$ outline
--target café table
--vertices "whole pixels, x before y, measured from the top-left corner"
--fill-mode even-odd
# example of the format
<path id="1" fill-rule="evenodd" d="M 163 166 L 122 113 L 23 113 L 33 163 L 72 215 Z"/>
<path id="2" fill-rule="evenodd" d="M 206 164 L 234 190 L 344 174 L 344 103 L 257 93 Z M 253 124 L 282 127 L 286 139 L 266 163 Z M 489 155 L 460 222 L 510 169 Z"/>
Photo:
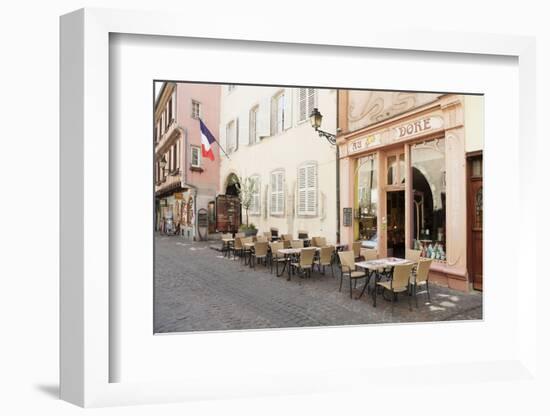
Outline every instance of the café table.
<path id="1" fill-rule="evenodd" d="M 249 255 L 249 259 L 248 264 L 251 268 L 252 266 L 251 258 L 252 256 L 252 252 L 255 246 L 255 243 L 253 242 L 247 242 L 249 243 L 244 243 L 243 246 L 245 248 L 245 252 L 246 252 L 246 248 L 250 254 Z M 247 265 L 246 258 L 245 256 L 245 265 Z"/>
<path id="2" fill-rule="evenodd" d="M 234 244 L 235 239 L 233 238 L 222 238 L 222 252 L 224 252 L 224 257 L 227 255 L 228 258 L 230 254 L 230 248 L 232 244 Z"/>
<path id="3" fill-rule="evenodd" d="M 292 256 L 294 256 L 299 255 L 302 249 L 300 248 L 289 248 L 285 249 L 279 249 L 278 252 L 283 254 L 285 257 L 287 261 L 285 263 L 285 268 L 288 268 L 288 276 L 287 281 L 291 281 L 291 264 Z M 284 267 L 283 269 L 281 276 L 284 272 Z"/>
<path id="4" fill-rule="evenodd" d="M 410 264 L 415 262 L 406 259 L 395 257 L 388 257 L 384 258 L 366 261 L 356 262 L 355 266 L 367 270 L 368 277 L 362 290 L 360 294 L 357 299 L 361 298 L 370 283 L 370 279 L 374 274 L 374 278 L 373 295 L 376 290 L 376 286 L 377 282 L 381 280 L 382 275 L 381 271 L 388 271 L 385 273 L 391 280 L 393 272 L 393 267 L 397 265 Z"/>

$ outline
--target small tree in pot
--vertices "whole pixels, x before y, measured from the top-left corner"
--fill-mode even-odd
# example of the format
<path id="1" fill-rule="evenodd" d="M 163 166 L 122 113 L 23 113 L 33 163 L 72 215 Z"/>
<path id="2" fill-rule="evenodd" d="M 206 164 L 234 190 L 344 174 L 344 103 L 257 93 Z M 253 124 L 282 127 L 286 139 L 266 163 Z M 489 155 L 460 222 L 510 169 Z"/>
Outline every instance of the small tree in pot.
<path id="1" fill-rule="evenodd" d="M 240 225 L 240 231 L 244 232 L 248 236 L 252 235 L 256 235 L 257 231 L 255 225 L 251 223 L 249 225 L 249 211 L 253 203 L 254 195 L 257 191 L 257 187 L 258 185 L 256 181 L 249 177 L 244 178 L 242 177 L 234 177 L 234 184 L 237 190 L 239 199 L 241 206 L 245 211 L 246 224 Z"/>

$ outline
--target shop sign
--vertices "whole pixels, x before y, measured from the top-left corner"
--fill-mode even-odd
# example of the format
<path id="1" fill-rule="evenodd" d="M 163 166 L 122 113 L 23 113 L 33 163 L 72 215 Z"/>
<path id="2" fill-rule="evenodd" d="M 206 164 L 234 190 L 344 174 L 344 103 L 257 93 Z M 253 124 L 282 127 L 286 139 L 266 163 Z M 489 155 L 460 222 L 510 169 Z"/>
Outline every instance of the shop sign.
<path id="1" fill-rule="evenodd" d="M 174 198 L 177 200 L 183 200 L 183 193 L 179 192 L 178 193 L 174 193 Z"/>
<path id="2" fill-rule="evenodd" d="M 416 135 L 428 133 L 428 132 L 439 129 L 443 127 L 443 119 L 440 117 L 431 116 L 427 117 L 421 118 L 399 126 L 393 129 L 393 140 L 396 141 L 403 140 Z"/>
<path id="3" fill-rule="evenodd" d="M 348 153 L 351 154 L 367 150 L 370 147 L 375 146 L 380 144 L 380 134 L 371 135 L 357 139 L 353 141 L 348 144 Z"/>

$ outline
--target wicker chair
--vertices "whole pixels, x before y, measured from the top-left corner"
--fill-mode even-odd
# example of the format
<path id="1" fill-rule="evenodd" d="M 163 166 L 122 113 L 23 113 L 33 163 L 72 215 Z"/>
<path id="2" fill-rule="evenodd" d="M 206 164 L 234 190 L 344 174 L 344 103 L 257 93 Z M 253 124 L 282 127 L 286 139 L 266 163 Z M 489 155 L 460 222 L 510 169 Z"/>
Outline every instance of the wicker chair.
<path id="1" fill-rule="evenodd" d="M 260 235 L 256 236 L 256 241 L 259 242 L 268 242 L 268 237 L 262 234 L 263 235 Z"/>
<path id="2" fill-rule="evenodd" d="M 327 245 L 327 241 L 325 237 L 315 236 L 317 237 L 312 237 L 311 242 L 313 247 L 323 247 Z"/>
<path id="3" fill-rule="evenodd" d="M 240 237 L 236 237 L 235 240 L 233 248 L 233 258 L 235 259 L 237 255 L 241 258 L 242 258 L 243 254 L 243 248 L 244 248 L 242 239 L 244 238 Z"/>
<path id="4" fill-rule="evenodd" d="M 321 247 L 320 251 L 319 256 L 315 263 L 318 267 L 320 273 L 322 268 L 322 274 L 325 274 L 325 270 L 326 266 L 331 266 L 332 275 L 334 278 L 333 259 L 335 250 L 334 246 L 324 246 L 326 247 Z"/>
<path id="5" fill-rule="evenodd" d="M 304 248 L 304 244 L 303 240 L 291 240 L 290 243 L 290 247 L 293 248 Z"/>
<path id="6" fill-rule="evenodd" d="M 415 300 L 416 307 L 418 307 L 417 294 L 417 290 L 418 286 L 426 286 L 426 290 L 429 302 L 431 302 L 429 290 L 429 286 L 428 282 L 429 276 L 429 270 L 433 259 L 420 259 L 417 266 L 416 274 L 413 274 L 411 281 L 412 295 L 414 296 Z"/>
<path id="7" fill-rule="evenodd" d="M 406 251 L 405 258 L 410 261 L 412 261 L 416 263 L 419 262 L 421 254 L 421 250 L 406 249 Z"/>
<path id="8" fill-rule="evenodd" d="M 412 310 L 410 297 L 408 293 L 411 273 L 413 264 L 394 265 L 392 276 L 390 281 L 376 282 L 377 286 L 381 286 L 383 289 L 391 292 L 392 310 L 392 315 L 394 310 L 394 305 L 398 293 L 405 293 L 407 297 L 409 305 L 409 310 Z M 376 307 L 376 296 L 377 290 L 374 290 L 374 295 L 373 306 Z"/>
<path id="9" fill-rule="evenodd" d="M 340 259 L 341 271 L 341 278 L 339 291 L 341 291 L 343 279 L 345 274 L 349 278 L 350 286 L 350 298 L 352 298 L 352 281 L 356 282 L 359 279 L 368 277 L 365 272 L 356 270 L 355 261 L 355 257 L 353 251 L 342 251 L 337 253 Z"/>
<path id="10" fill-rule="evenodd" d="M 275 264 L 276 268 L 276 275 L 279 276 L 279 263 L 283 263 L 283 265 L 286 261 L 286 258 L 284 254 L 278 251 L 284 248 L 284 246 L 283 242 L 273 242 L 270 244 L 271 248 L 271 274 L 273 271 L 273 264 Z"/>
<path id="11" fill-rule="evenodd" d="M 290 248 L 290 243 L 292 239 L 292 234 L 282 234 L 281 237 L 281 242 L 282 240 L 284 244 L 284 248 Z"/>
<path id="12" fill-rule="evenodd" d="M 300 253 L 300 257 L 298 261 L 290 264 L 294 269 L 298 269 L 298 272 L 309 277 L 311 276 L 311 271 L 313 267 L 313 262 L 316 250 L 315 248 L 302 248 Z"/>
<path id="13" fill-rule="evenodd" d="M 267 267 L 268 241 L 264 241 L 266 242 L 256 242 L 254 246 L 254 251 L 251 256 L 251 259 L 254 270 L 257 262 L 264 261 L 264 265 Z"/>
<path id="14" fill-rule="evenodd" d="M 246 261 L 247 257 L 250 257 L 252 252 L 251 248 L 244 246 L 247 243 L 252 243 L 253 241 L 253 237 L 251 236 L 247 237 L 241 237 L 242 245 L 243 243 L 242 254 L 242 258 L 246 265 Z"/>
<path id="15" fill-rule="evenodd" d="M 361 241 L 354 241 L 352 245 L 352 249 L 353 251 L 355 260 L 360 260 L 362 259 L 361 252 Z"/>
<path id="16" fill-rule="evenodd" d="M 378 257 L 378 252 L 376 251 L 378 250 L 361 248 L 360 250 L 360 254 L 362 258 L 366 261 L 376 260 Z"/>

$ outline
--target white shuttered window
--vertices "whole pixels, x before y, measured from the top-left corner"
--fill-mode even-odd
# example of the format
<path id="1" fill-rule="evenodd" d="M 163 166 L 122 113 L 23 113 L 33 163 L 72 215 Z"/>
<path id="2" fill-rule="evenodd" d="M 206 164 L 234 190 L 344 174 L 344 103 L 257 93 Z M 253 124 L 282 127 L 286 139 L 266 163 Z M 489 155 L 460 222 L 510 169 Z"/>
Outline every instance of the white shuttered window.
<path id="1" fill-rule="evenodd" d="M 238 148 L 238 120 L 236 119 L 226 124 L 226 151 L 229 153 L 236 151 Z"/>
<path id="2" fill-rule="evenodd" d="M 317 216 L 317 165 L 313 163 L 302 166 L 298 170 L 298 215 Z"/>
<path id="3" fill-rule="evenodd" d="M 284 171 L 280 170 L 271 173 L 271 204 L 270 202 L 271 215 L 284 215 Z"/>
<path id="4" fill-rule="evenodd" d="M 285 103 L 285 93 L 280 93 L 272 98 L 271 107 L 271 135 L 275 135 L 279 133 L 283 132 L 285 124 L 285 110 L 286 112 Z"/>
<path id="5" fill-rule="evenodd" d="M 299 97 L 299 120 L 302 121 L 308 119 L 315 106 L 316 90 L 313 88 L 300 88 L 298 93 Z"/>
<path id="6" fill-rule="evenodd" d="M 250 180 L 253 182 L 254 186 L 251 199 L 251 204 L 249 209 L 250 215 L 260 215 L 260 209 L 261 187 L 260 176 L 254 175 L 256 176 L 252 176 Z"/>

